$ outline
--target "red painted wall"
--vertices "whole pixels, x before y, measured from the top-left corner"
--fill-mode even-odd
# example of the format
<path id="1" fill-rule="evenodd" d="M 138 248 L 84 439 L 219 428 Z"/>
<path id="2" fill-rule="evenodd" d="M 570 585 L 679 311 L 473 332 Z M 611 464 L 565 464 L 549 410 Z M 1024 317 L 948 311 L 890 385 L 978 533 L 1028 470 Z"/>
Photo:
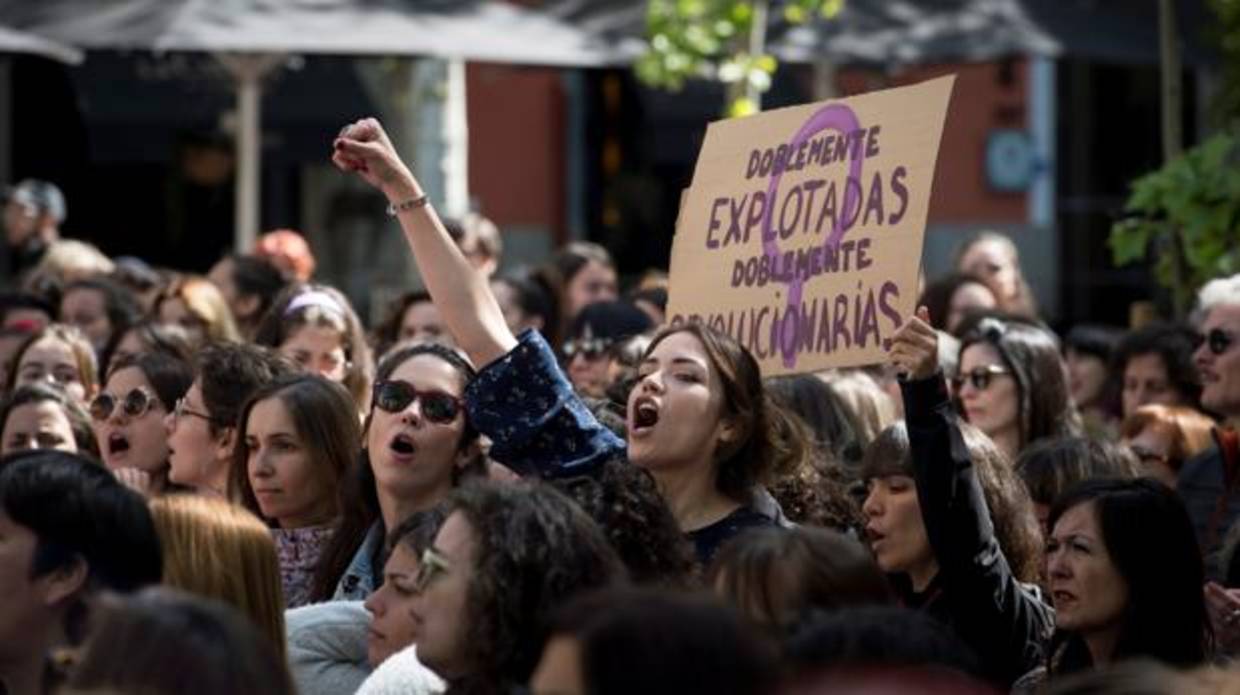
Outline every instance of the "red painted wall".
<path id="1" fill-rule="evenodd" d="M 565 107 L 561 80 L 558 70 L 475 63 L 467 66 L 467 110 L 469 126 L 469 180 L 471 193 L 484 214 L 502 228 L 512 225 L 542 227 L 550 230 L 556 240 L 565 234 Z"/>
<path id="2" fill-rule="evenodd" d="M 941 144 L 928 223 L 1024 223 L 1028 218 L 1025 193 L 994 192 L 987 187 L 985 176 L 985 147 L 988 133 L 995 128 L 1024 129 L 1027 122 L 1027 63 L 1020 58 L 1005 65 L 999 62 L 970 64 L 914 67 L 892 76 L 877 72 L 842 69 L 837 78 L 837 85 L 842 96 L 910 84 L 953 73 L 957 78 Z"/>

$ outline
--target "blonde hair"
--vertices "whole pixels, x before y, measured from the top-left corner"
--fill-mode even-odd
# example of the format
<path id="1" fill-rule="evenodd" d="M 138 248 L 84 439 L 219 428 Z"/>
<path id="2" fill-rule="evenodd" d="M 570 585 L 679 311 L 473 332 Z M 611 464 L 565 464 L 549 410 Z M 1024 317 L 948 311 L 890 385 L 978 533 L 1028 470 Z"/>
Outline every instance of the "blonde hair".
<path id="1" fill-rule="evenodd" d="M 222 499 L 190 494 L 174 494 L 153 499 L 150 506 L 163 551 L 163 583 L 168 586 L 224 602 L 238 609 L 269 639 L 282 659 L 286 654 L 283 589 L 276 547 L 269 528 L 249 511 Z"/>
<path id="2" fill-rule="evenodd" d="M 203 323 L 206 341 L 217 341 L 240 342 L 241 338 L 227 301 L 215 285 L 205 278 L 197 275 L 185 275 L 178 278 L 165 291 L 157 303 L 157 307 L 165 301 L 176 299 L 181 300 L 188 311 Z"/>
<path id="3" fill-rule="evenodd" d="M 74 239 L 65 239 L 52 242 L 44 255 L 32 272 L 33 276 L 51 278 L 63 285 L 76 280 L 105 276 L 112 274 L 116 268 L 114 262 L 104 254 L 94 245 Z"/>
<path id="4" fill-rule="evenodd" d="M 843 369 L 818 374 L 819 378 L 832 387 L 848 407 L 855 424 L 858 428 L 858 443 L 863 449 L 877 438 L 880 433 L 899 419 L 896 404 L 890 395 L 883 390 L 873 377 L 858 369 Z"/>

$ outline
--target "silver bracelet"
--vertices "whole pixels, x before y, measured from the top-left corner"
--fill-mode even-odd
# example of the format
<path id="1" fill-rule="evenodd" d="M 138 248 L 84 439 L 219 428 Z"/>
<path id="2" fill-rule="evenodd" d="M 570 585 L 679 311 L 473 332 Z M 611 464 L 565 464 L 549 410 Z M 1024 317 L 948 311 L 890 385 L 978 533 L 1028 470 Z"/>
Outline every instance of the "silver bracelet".
<path id="1" fill-rule="evenodd" d="M 421 195 L 395 204 L 389 203 L 386 210 L 388 215 L 394 217 L 400 213 L 424 207 L 429 203 L 429 197 L 425 192 Z"/>

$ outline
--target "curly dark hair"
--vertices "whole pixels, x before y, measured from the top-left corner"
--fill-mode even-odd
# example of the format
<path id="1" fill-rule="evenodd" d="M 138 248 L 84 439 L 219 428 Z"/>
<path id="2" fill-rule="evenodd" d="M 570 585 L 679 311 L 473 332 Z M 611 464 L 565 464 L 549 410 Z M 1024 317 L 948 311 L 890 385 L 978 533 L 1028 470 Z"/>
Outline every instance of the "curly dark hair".
<path id="1" fill-rule="evenodd" d="M 573 501 L 553 487 L 539 482 L 501 483 L 474 480 L 453 492 L 447 504 L 448 515 L 461 513 L 471 529 L 474 541 L 474 559 L 462 623 L 465 627 L 461 660 L 465 664 L 463 677 L 450 685 L 449 692 L 507 693 L 512 686 L 526 683 L 536 666 L 548 631 L 547 621 L 553 610 L 575 595 L 624 581 L 625 567 L 600 529 Z"/>
<path id="2" fill-rule="evenodd" d="M 552 484 L 573 499 L 601 528 L 625 565 L 633 582 L 639 584 L 657 584 L 672 587 L 688 587 L 696 582 L 698 568 L 693 551 L 649 473 L 619 457 L 604 462 L 596 474 L 554 480 Z"/>

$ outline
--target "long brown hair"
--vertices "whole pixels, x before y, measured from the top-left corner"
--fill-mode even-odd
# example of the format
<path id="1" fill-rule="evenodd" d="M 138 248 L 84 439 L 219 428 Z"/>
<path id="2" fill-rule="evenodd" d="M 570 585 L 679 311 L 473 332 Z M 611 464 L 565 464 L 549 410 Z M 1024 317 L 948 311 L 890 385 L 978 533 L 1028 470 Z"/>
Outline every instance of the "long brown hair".
<path id="1" fill-rule="evenodd" d="M 285 408 L 318 475 L 328 483 L 327 490 L 338 490 L 360 447 L 361 431 L 353 401 L 343 387 L 318 375 L 296 374 L 280 378 L 255 392 L 243 407 L 238 419 L 236 443 L 233 450 L 233 461 L 230 470 L 230 498 L 239 500 L 248 510 L 262 517 L 250 483 L 248 468 L 248 450 L 245 433 L 250 416 L 255 404 L 276 397 Z M 338 514 L 342 504 L 338 493 L 332 501 L 334 512 Z"/>

